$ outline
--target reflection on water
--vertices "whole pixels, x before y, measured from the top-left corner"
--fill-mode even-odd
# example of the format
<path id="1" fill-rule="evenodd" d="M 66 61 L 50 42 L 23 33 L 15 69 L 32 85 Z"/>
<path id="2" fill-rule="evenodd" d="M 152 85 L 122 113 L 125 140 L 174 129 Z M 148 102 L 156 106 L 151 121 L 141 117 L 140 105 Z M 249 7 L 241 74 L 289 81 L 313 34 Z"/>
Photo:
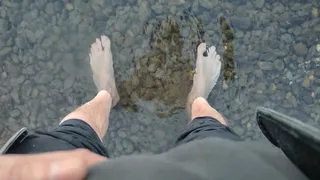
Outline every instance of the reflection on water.
<path id="1" fill-rule="evenodd" d="M 88 49 L 96 37 L 105 34 L 111 38 L 115 73 L 122 102 L 111 112 L 108 134 L 105 139 L 107 147 L 112 157 L 126 154 L 148 152 L 162 152 L 172 145 L 174 139 L 185 127 L 188 119 L 183 109 L 192 80 L 193 70 L 195 66 L 196 48 L 200 42 L 206 42 L 208 46 L 215 45 L 223 63 L 223 73 L 208 101 L 226 117 L 236 132 L 245 140 L 262 139 L 261 133 L 255 121 L 255 107 L 262 106 L 272 108 L 317 127 L 320 123 L 320 42 L 320 21 L 319 14 L 320 2 L 316 0 L 297 1 L 279 0 L 229 0 L 225 1 L 213 0 L 165 0 L 161 1 L 151 0 L 48 0 L 0 0 L 0 127 L 1 145 L 15 131 L 25 125 L 31 130 L 52 128 L 68 113 L 92 98 L 96 92 L 88 63 Z"/>

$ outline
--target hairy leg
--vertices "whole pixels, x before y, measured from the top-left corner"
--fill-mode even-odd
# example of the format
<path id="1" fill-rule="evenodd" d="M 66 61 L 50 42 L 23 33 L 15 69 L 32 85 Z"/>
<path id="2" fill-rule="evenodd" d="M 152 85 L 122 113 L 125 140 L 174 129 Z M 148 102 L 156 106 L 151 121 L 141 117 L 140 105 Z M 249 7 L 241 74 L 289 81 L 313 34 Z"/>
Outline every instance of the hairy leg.
<path id="1" fill-rule="evenodd" d="M 197 53 L 196 72 L 194 76 L 192 89 L 188 97 L 188 101 L 187 108 L 191 116 L 191 120 L 196 119 L 194 118 L 200 117 L 207 116 L 215 118 L 223 124 L 227 125 L 227 123 L 224 119 L 222 115 L 208 104 L 207 100 L 206 100 L 216 83 L 219 77 L 220 73 L 221 66 L 220 57 L 216 52 L 216 48 L 213 46 L 207 50 L 205 42 L 198 46 Z M 203 56 L 205 51 L 207 51 L 207 56 Z"/>
<path id="2" fill-rule="evenodd" d="M 99 92 L 92 100 L 86 103 L 65 117 L 60 123 L 60 124 L 68 120 L 73 119 L 80 119 L 84 121 L 90 125 L 95 131 L 98 135 L 101 141 L 107 131 L 109 123 L 109 115 L 112 107 L 119 101 L 119 97 L 117 89 L 115 83 L 113 65 L 112 55 L 110 47 L 110 42 L 109 38 L 105 36 L 101 36 L 101 39 L 97 38 L 95 43 L 92 44 L 91 48 L 90 59 L 90 63 L 93 74 L 93 78 Z"/>

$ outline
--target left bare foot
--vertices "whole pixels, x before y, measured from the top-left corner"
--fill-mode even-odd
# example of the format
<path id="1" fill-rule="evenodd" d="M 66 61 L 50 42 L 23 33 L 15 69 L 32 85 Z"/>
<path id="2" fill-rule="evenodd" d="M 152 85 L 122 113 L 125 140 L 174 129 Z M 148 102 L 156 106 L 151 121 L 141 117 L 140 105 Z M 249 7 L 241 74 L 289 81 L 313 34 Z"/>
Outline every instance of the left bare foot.
<path id="1" fill-rule="evenodd" d="M 97 37 L 96 42 L 91 45 L 90 59 L 90 63 L 93 73 L 93 77 L 95 84 L 97 87 L 98 91 L 103 90 L 105 90 L 111 95 L 112 99 L 112 106 L 115 106 L 119 100 L 119 97 L 115 82 L 114 74 L 113 63 L 111 48 L 111 44 L 110 39 L 106 36 L 102 35 L 104 36 L 101 36 L 101 40 Z"/>

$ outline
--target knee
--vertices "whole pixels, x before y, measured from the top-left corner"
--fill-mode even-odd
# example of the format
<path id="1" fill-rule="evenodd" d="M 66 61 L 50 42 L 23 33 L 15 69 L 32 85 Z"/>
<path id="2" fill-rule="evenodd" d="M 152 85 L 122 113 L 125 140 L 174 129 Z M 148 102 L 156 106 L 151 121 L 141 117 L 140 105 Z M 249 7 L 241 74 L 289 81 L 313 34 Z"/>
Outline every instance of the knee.
<path id="1" fill-rule="evenodd" d="M 198 117 L 202 117 L 207 116 L 212 117 L 216 119 L 220 122 L 225 125 L 227 125 L 227 123 L 224 119 L 223 117 L 217 110 L 210 106 L 208 102 L 204 98 L 200 97 L 199 97 L 193 102 L 191 112 L 192 119 L 194 119 Z"/>

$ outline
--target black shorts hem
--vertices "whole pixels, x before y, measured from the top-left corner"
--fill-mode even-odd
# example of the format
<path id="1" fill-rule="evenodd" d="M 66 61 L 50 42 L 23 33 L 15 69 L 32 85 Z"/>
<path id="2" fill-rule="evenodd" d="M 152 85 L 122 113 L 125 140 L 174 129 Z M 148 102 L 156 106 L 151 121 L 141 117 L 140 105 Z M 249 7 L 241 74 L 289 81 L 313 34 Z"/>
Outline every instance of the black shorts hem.
<path id="1" fill-rule="evenodd" d="M 18 145 L 14 148 L 8 153 L 17 154 L 30 154 L 48 152 L 66 150 L 72 150 L 76 149 L 81 148 L 87 149 L 95 153 L 103 156 L 108 157 L 106 149 L 98 136 L 91 126 L 84 121 L 79 119 L 71 119 L 64 122 L 54 129 L 48 132 L 38 131 L 34 133 L 30 134 Z"/>
<path id="2" fill-rule="evenodd" d="M 225 125 L 221 123 L 216 119 L 212 117 L 208 117 L 207 116 L 203 117 L 199 117 L 194 119 L 188 126 L 187 130 L 182 133 L 178 138 L 176 142 L 176 145 L 184 144 L 185 143 L 196 140 L 213 137 L 226 139 L 235 141 L 239 141 L 241 140 L 239 136 L 228 126 Z"/>

